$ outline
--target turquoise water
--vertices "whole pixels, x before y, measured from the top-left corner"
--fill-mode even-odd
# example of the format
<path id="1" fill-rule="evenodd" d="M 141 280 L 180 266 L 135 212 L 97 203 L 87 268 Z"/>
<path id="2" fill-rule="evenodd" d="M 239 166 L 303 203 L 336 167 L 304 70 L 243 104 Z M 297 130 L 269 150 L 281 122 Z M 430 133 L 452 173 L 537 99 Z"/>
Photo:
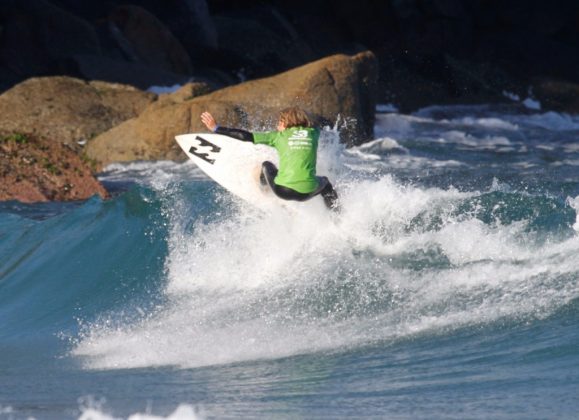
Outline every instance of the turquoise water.
<path id="1" fill-rule="evenodd" d="M 320 172 L 330 175 L 341 195 L 343 213 L 335 220 L 324 214 L 262 213 L 239 201 L 203 176 L 193 165 L 162 162 L 110 166 L 100 178 L 115 195 L 109 202 L 94 198 L 83 203 L 26 205 L 9 203 L 0 204 L 0 419 L 82 419 L 141 418 L 576 418 L 579 403 L 579 118 L 562 114 L 533 112 L 513 107 L 432 107 L 411 115 L 377 114 L 376 141 L 347 151 L 333 142 L 336 133 L 326 131 L 320 154 Z"/>

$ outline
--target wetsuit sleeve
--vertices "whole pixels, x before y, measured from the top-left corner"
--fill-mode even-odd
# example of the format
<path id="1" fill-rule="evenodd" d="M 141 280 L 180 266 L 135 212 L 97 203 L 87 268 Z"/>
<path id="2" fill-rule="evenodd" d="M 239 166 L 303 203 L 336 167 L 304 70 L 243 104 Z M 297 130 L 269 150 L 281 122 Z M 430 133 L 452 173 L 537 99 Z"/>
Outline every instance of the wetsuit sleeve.
<path id="1" fill-rule="evenodd" d="M 215 133 L 229 136 L 237 139 L 243 141 L 254 142 L 254 135 L 250 132 L 245 130 L 233 128 L 225 127 L 218 126 L 215 131 Z"/>

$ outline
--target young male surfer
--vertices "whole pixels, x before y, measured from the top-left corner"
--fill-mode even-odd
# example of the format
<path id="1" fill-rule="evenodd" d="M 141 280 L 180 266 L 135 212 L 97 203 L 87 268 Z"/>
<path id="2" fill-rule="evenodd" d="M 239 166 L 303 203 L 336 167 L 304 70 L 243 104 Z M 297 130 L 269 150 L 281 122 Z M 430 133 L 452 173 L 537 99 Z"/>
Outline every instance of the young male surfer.
<path id="1" fill-rule="evenodd" d="M 317 152 L 320 130 L 313 127 L 306 113 L 301 108 L 294 107 L 281 110 L 276 131 L 270 132 L 250 132 L 239 129 L 219 126 L 213 116 L 208 112 L 203 112 L 200 119 L 208 129 L 216 133 L 226 135 L 244 141 L 252 142 L 256 144 L 265 144 L 275 148 L 279 156 L 279 169 L 272 163 L 268 161 L 263 162 L 261 179 L 262 183 L 267 183 L 277 196 L 285 200 L 305 201 L 320 193 L 327 207 L 331 209 L 337 210 L 337 195 L 327 177 L 316 177 Z"/>

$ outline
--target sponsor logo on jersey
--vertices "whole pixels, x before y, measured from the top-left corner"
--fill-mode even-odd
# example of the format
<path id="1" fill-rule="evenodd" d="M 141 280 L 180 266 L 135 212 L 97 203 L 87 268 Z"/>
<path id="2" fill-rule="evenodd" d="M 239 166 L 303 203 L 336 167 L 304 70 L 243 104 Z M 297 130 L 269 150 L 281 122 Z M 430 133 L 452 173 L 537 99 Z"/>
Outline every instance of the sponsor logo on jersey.
<path id="1" fill-rule="evenodd" d="M 294 130 L 291 135 L 288 139 L 288 146 L 293 149 L 302 149 L 304 150 L 312 147 L 312 139 L 307 135 L 309 134 L 307 130 Z"/>

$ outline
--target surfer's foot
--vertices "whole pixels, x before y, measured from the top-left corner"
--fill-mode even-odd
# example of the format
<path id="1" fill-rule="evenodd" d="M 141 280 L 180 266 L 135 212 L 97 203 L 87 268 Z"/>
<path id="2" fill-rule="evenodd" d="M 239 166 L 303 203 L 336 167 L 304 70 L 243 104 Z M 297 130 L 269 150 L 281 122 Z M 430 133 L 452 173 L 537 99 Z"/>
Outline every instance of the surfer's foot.
<path id="1" fill-rule="evenodd" d="M 328 186 L 321 192 L 325 205 L 329 210 L 340 213 L 340 206 L 338 200 L 338 196 L 336 192 L 328 182 Z"/>
<path id="2" fill-rule="evenodd" d="M 330 203 L 325 200 L 324 200 L 326 205 L 330 211 L 334 212 L 335 213 L 340 213 L 341 211 L 341 207 L 338 201 L 334 201 Z"/>

